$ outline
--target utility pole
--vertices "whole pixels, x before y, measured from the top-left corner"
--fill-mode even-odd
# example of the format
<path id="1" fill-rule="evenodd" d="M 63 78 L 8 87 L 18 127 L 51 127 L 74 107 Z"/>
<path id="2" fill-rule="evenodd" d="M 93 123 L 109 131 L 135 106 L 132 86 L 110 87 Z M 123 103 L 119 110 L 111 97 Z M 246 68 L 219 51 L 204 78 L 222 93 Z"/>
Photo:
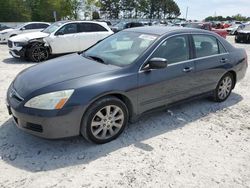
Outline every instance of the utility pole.
<path id="1" fill-rule="evenodd" d="M 186 12 L 186 19 L 187 21 L 189 8 L 187 5 Z"/>

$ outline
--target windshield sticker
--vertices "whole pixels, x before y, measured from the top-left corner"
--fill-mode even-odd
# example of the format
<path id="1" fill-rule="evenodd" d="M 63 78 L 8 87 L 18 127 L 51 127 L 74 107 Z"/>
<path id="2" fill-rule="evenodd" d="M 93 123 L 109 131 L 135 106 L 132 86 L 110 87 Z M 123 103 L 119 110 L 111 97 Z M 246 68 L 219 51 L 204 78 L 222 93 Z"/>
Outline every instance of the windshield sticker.
<path id="1" fill-rule="evenodd" d="M 151 40 L 150 41 L 157 39 L 155 38 L 157 37 L 150 35 L 143 34 L 139 36 L 139 38 L 147 40 Z"/>

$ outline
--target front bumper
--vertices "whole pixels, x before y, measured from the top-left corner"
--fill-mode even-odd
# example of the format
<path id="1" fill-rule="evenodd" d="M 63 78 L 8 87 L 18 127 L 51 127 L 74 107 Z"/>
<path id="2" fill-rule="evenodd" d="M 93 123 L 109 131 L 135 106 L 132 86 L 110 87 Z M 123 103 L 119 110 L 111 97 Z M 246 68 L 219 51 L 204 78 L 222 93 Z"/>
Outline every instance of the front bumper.
<path id="1" fill-rule="evenodd" d="M 32 109 L 29 109 L 30 113 L 22 113 L 17 111 L 7 104 L 7 107 L 9 112 L 13 117 L 14 122 L 18 128 L 19 128 L 24 131 L 33 135 L 49 139 L 55 139 L 69 137 L 76 136 L 80 134 L 81 119 L 82 119 L 83 112 L 81 108 L 80 107 L 76 107 L 69 110 L 69 109 L 65 110 L 59 114 L 57 113 L 45 113 L 43 116 L 42 113 L 38 114 L 34 112 L 32 112 Z"/>
<path id="2" fill-rule="evenodd" d="M 9 48 L 9 52 L 13 57 L 18 58 L 24 58 L 26 53 L 26 48 L 21 46 L 15 46 L 14 42 L 13 42 L 9 40 L 8 39 L 8 43 L 7 43 Z"/>

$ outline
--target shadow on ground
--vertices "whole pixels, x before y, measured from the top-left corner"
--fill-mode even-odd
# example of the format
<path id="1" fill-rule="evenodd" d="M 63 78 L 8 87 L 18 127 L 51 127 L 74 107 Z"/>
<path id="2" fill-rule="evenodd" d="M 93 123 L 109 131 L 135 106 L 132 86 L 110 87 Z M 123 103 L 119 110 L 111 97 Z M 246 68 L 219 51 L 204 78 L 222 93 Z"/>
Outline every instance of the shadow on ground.
<path id="1" fill-rule="evenodd" d="M 33 64 L 36 62 L 33 62 L 27 61 L 23 59 L 20 59 L 11 57 L 9 58 L 3 59 L 2 62 L 8 64 Z"/>
<path id="2" fill-rule="evenodd" d="M 131 124 L 126 128 L 124 133 L 120 137 L 114 141 L 103 145 L 97 145 L 88 143 L 81 136 L 77 137 L 59 140 L 47 140 L 35 137 L 31 135 L 27 134 L 16 128 L 10 119 L 0 126 L 0 155 L 3 161 L 17 168 L 23 169 L 27 171 L 35 172 L 40 171 L 46 171 L 82 164 L 87 164 L 102 157 L 109 155 L 113 152 L 125 147 L 132 145 L 140 149 L 148 152 L 154 150 L 154 148 L 147 144 L 143 143 L 143 141 L 154 137 L 183 127 L 188 124 L 211 114 L 239 103 L 243 99 L 240 95 L 233 93 L 225 103 L 215 103 L 206 99 L 202 99 L 182 104 L 171 108 L 171 112 L 167 111 L 156 112 L 141 118 L 138 122 Z"/>

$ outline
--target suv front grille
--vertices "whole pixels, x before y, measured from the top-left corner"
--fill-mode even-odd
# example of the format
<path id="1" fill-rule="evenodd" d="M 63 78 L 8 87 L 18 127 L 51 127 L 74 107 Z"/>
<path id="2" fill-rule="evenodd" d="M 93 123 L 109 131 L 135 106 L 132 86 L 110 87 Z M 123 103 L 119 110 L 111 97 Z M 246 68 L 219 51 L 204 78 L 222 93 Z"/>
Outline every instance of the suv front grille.
<path id="1" fill-rule="evenodd" d="M 8 40 L 8 47 L 11 48 L 13 47 L 13 45 L 12 41 Z"/>

